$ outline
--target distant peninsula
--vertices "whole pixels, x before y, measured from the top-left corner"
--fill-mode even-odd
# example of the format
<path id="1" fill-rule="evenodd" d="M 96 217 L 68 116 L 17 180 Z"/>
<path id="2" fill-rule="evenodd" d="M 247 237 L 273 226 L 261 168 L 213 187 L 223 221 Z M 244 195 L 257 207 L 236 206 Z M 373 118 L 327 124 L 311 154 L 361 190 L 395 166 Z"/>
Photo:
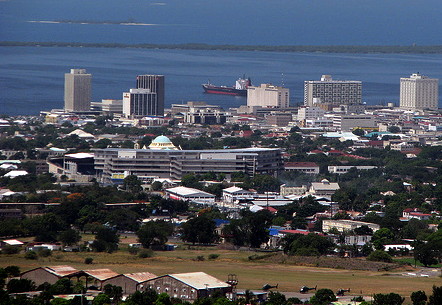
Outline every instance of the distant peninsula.
<path id="1" fill-rule="evenodd" d="M 405 46 L 361 46 L 339 45 L 325 45 L 321 46 L 297 45 L 278 46 L 258 45 L 215 45 L 200 43 L 170 44 L 135 44 L 113 43 L 92 43 L 70 42 L 26 42 L 0 41 L 0 47 L 32 46 L 37 47 L 79 47 L 102 48 L 130 48 L 153 49 L 170 49 L 193 50 L 215 50 L 238 51 L 255 51 L 278 52 L 297 52 L 320 53 L 354 53 L 369 54 L 373 53 L 396 54 L 442 54 L 442 45 L 422 46 L 415 45 Z"/>

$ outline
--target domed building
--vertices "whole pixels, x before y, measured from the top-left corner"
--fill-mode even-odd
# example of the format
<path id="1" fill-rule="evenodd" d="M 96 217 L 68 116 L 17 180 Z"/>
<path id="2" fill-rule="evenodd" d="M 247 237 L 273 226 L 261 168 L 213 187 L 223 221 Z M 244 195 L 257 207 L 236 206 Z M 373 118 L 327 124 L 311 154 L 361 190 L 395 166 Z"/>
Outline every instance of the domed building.
<path id="1" fill-rule="evenodd" d="M 169 138 L 163 135 L 160 135 L 154 139 L 148 147 L 148 149 L 157 150 L 180 150 L 180 148 L 176 147 Z"/>

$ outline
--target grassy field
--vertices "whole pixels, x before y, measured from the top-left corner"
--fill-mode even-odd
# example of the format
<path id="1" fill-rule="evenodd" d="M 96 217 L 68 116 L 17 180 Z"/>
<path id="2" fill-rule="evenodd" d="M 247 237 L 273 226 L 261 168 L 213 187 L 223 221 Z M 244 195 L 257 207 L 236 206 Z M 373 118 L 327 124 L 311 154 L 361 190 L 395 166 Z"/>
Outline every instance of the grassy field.
<path id="1" fill-rule="evenodd" d="M 236 274 L 239 281 L 238 289 L 259 289 L 266 283 L 279 284 L 279 291 L 298 291 L 302 285 L 312 286 L 316 285 L 320 288 L 330 288 L 335 291 L 340 288 L 350 288 L 353 294 L 370 295 L 374 293 L 382 293 L 395 292 L 408 297 L 413 291 L 424 290 L 429 294 L 433 285 L 442 286 L 442 279 L 438 277 L 428 278 L 404 277 L 400 275 L 401 271 L 389 272 L 377 272 L 307 267 L 284 264 L 277 264 L 267 261 L 248 261 L 248 257 L 256 252 L 209 249 L 189 250 L 183 249 L 169 252 L 156 252 L 155 257 L 143 259 L 122 250 L 112 254 L 87 252 L 77 253 L 55 253 L 50 257 L 34 260 L 25 260 L 23 254 L 11 255 L 0 255 L 0 267 L 11 265 L 19 265 L 23 271 L 40 266 L 61 265 L 70 265 L 79 269 L 109 268 L 120 273 L 125 273 L 147 271 L 160 275 L 173 273 L 203 271 L 220 279 L 227 280 L 228 274 Z M 83 260 L 87 257 L 92 257 L 94 261 L 93 265 L 85 265 Z M 215 253 L 220 256 L 214 260 L 208 260 L 208 255 Z M 205 256 L 205 261 L 198 261 L 196 256 Z"/>
<path id="2" fill-rule="evenodd" d="M 403 263 L 409 264 L 413 266 L 415 265 L 420 267 L 424 266 L 423 264 L 418 261 L 416 261 L 412 258 L 399 258 L 394 260 L 396 261 L 394 262 Z M 433 268 L 442 268 L 442 264 L 439 264 L 431 266 Z"/>
<path id="3" fill-rule="evenodd" d="M 223 250 L 212 247 L 193 247 L 181 245 L 175 251 L 161 252 L 155 252 L 155 256 L 150 258 L 142 258 L 128 253 L 126 245 L 137 241 L 133 236 L 121 236 L 121 250 L 111 254 L 88 252 L 72 253 L 54 252 L 52 256 L 35 260 L 26 260 L 23 254 L 10 255 L 0 254 L 0 267 L 11 265 L 19 265 L 23 271 L 41 266 L 62 265 L 70 265 L 78 269 L 89 269 L 108 268 L 120 273 L 126 273 L 148 271 L 158 275 L 175 273 L 203 271 L 222 280 L 227 280 L 229 274 L 236 274 L 239 280 L 238 289 L 248 289 L 257 290 L 267 283 L 274 285 L 278 283 L 278 290 L 282 292 L 298 292 L 301 286 L 318 286 L 318 288 L 329 288 L 335 291 L 340 288 L 351 289 L 350 295 L 371 295 L 375 293 L 384 293 L 395 292 L 407 297 L 406 304 L 410 303 L 409 296 L 413 291 L 423 290 L 430 294 L 433 285 L 442 286 L 442 277 L 407 277 L 401 276 L 402 273 L 415 271 L 412 267 L 387 272 L 335 269 L 301 266 L 295 265 L 289 262 L 281 263 L 280 257 L 276 256 L 264 260 L 250 261 L 248 256 L 264 254 L 251 251 L 241 251 Z M 86 257 L 93 257 L 93 264 L 89 265 L 83 264 Z M 210 253 L 219 255 L 218 259 L 212 260 L 208 259 Z M 93 235 L 83 235 L 83 241 L 92 240 Z M 197 256 L 202 256 L 206 259 L 202 261 L 197 260 Z"/>

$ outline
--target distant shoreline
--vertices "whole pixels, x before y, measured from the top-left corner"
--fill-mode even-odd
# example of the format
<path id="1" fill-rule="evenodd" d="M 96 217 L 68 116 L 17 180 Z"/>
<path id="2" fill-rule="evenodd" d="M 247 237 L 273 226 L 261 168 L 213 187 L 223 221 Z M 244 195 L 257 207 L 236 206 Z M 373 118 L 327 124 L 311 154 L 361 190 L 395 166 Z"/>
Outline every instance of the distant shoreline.
<path id="1" fill-rule="evenodd" d="M 325 46 L 290 45 L 284 46 L 247 45 L 215 45 L 199 43 L 171 44 L 134 44 L 112 43 L 91 43 L 69 42 L 26 42 L 0 41 L 0 47 L 15 47 L 19 46 L 32 47 L 77 47 L 100 48 L 128 48 L 151 49 L 168 49 L 191 50 L 215 50 L 238 51 L 255 51 L 278 52 L 295 52 L 318 53 L 337 53 L 370 54 L 442 54 L 442 45 L 422 46 L 349 46 L 345 45 Z"/>

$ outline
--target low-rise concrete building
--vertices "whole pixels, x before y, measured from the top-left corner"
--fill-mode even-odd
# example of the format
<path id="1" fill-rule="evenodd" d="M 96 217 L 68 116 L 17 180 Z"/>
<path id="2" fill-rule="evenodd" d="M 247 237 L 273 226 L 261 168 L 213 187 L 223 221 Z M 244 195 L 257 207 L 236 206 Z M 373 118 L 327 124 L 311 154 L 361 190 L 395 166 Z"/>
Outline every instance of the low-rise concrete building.
<path id="1" fill-rule="evenodd" d="M 325 232 L 329 232 L 331 229 L 336 228 L 339 232 L 350 231 L 365 225 L 366 226 L 373 230 L 373 232 L 374 232 L 380 229 L 380 226 L 377 224 L 364 222 L 360 221 L 346 220 L 333 220 L 329 219 L 327 220 L 323 220 L 322 227 L 322 231 Z"/>
<path id="2" fill-rule="evenodd" d="M 319 174 L 319 165 L 313 162 L 287 162 L 285 163 L 284 164 L 284 170 L 287 171 L 292 171 L 303 172 L 301 173 L 312 175 Z"/>
<path id="3" fill-rule="evenodd" d="M 149 272 L 140 272 L 138 273 L 134 273 L 122 274 L 108 279 L 103 281 L 103 287 L 108 284 L 109 284 L 121 287 L 123 290 L 123 294 L 130 295 L 140 290 L 144 290 L 144 286 L 141 283 L 145 282 L 158 276 L 154 274 Z"/>
<path id="4" fill-rule="evenodd" d="M 50 284 L 54 284 L 59 280 L 63 278 L 68 278 L 74 274 L 80 271 L 70 266 L 64 265 L 59 265 L 61 266 L 40 267 L 23 272 L 20 277 L 22 279 L 26 279 L 34 281 L 37 286 L 42 284 L 46 282 Z"/>
<path id="5" fill-rule="evenodd" d="M 339 184 L 334 182 L 330 182 L 326 179 L 324 179 L 320 182 L 314 182 L 312 183 L 309 191 L 312 195 L 319 196 L 324 196 L 329 197 L 333 195 L 336 191 L 340 189 L 340 188 Z"/>
<path id="6" fill-rule="evenodd" d="M 179 298 L 184 301 L 192 302 L 199 298 L 208 297 L 214 295 L 225 295 L 232 291 L 232 286 L 218 279 L 203 272 L 193 272 L 191 273 L 185 273 L 165 275 L 143 282 L 142 284 L 145 289 L 149 288 L 155 290 L 158 294 L 165 293 L 169 295 L 170 297 Z"/>
<path id="7" fill-rule="evenodd" d="M 215 201 L 215 195 L 197 189 L 180 186 L 177 187 L 166 189 L 166 196 L 171 199 L 186 201 L 197 202 L 195 203 L 213 204 Z"/>
<path id="8" fill-rule="evenodd" d="M 280 195 L 283 196 L 287 196 L 292 195 L 301 196 L 307 193 L 308 189 L 307 186 L 303 185 L 304 186 L 287 186 L 286 184 L 282 184 L 280 187 Z"/>
<path id="9" fill-rule="evenodd" d="M 376 166 L 339 166 L 335 165 L 333 166 L 328 166 L 328 169 L 329 173 L 338 174 L 343 174 L 347 173 L 350 169 L 354 168 L 357 170 L 370 170 L 378 167 Z"/>
<path id="10" fill-rule="evenodd" d="M 254 199 L 253 198 L 253 193 L 247 190 L 246 190 L 235 186 L 224 189 L 223 190 L 222 198 L 224 203 L 231 204 L 239 200 L 249 199 L 248 200 Z"/>

